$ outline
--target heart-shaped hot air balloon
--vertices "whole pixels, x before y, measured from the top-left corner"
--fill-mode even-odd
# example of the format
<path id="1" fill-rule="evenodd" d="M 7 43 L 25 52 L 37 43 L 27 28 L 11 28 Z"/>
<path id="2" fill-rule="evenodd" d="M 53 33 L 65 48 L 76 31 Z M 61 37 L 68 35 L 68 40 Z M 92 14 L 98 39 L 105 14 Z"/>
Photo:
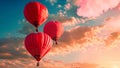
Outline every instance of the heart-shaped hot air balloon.
<path id="1" fill-rule="evenodd" d="M 24 8 L 24 15 L 26 19 L 26 21 L 27 19 L 29 23 L 30 23 L 37 28 L 38 28 L 38 26 L 40 26 L 48 17 L 48 11 L 46 7 L 47 6 L 45 6 L 39 2 L 33 1 L 34 2 L 29 2 Z M 35 30 L 39 31 L 37 29 Z"/>
<path id="2" fill-rule="evenodd" d="M 37 33 L 32 33 L 28 35 L 25 39 L 25 43 L 24 41 L 25 45 L 25 47 L 30 54 L 38 61 L 37 66 L 39 66 L 39 62 L 48 52 L 51 48 L 53 43 L 52 42 L 51 36 L 50 38 L 49 35 L 48 35 L 44 33 L 39 32 Z"/>
<path id="3" fill-rule="evenodd" d="M 56 40 L 56 44 L 57 44 L 57 40 L 61 37 L 64 31 L 64 29 L 61 23 L 57 21 L 49 21 L 49 22 L 45 24 L 44 29 L 44 33 L 48 34 L 55 42 Z"/>

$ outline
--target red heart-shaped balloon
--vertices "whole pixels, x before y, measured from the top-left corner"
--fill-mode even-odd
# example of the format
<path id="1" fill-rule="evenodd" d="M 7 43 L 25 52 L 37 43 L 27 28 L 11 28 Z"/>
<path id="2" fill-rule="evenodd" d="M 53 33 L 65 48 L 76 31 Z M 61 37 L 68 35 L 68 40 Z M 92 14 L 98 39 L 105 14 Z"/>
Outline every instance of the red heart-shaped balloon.
<path id="1" fill-rule="evenodd" d="M 24 41 L 25 45 L 25 47 L 30 54 L 38 61 L 40 61 L 42 57 L 44 57 L 45 54 L 49 52 L 48 51 L 51 49 L 53 42 L 52 44 L 52 39 L 49 37 L 50 36 L 44 33 L 39 32 L 37 33 L 32 33 L 28 35 L 25 39 L 25 43 Z"/>

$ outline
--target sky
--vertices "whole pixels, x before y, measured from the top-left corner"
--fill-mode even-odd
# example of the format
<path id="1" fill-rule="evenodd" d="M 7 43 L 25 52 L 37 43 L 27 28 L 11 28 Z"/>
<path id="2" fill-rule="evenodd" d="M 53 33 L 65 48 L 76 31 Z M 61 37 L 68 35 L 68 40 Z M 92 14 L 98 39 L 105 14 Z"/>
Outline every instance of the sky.
<path id="1" fill-rule="evenodd" d="M 43 33 L 43 28 L 45 24 L 46 23 L 51 20 L 55 20 L 60 21 L 64 28 L 64 32 L 63 34 L 58 41 L 58 45 L 53 45 L 49 53 L 46 54 L 40 62 L 40 66 L 38 68 L 120 68 L 120 39 L 120 0 L 35 0 L 43 4 L 47 7 L 49 14 L 48 19 L 39 27 L 39 31 Z M 0 10 L 1 8 L 0 15 L 0 27 L 1 31 L 0 36 L 0 68 L 14 68 L 12 67 L 19 68 L 37 68 L 36 66 L 36 61 L 27 51 L 24 46 L 24 40 L 27 35 L 32 32 L 35 32 L 34 27 L 30 24 L 28 22 L 25 18 L 23 12 L 24 8 L 26 4 L 32 1 L 32 0 L 3 0 L 0 3 Z"/>

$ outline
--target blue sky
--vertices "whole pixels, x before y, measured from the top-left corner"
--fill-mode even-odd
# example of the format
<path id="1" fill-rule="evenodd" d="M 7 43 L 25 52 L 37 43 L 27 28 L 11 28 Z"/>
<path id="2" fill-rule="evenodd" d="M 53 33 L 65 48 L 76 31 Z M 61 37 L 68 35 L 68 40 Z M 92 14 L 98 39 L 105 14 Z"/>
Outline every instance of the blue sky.
<path id="1" fill-rule="evenodd" d="M 1 9 L 0 14 L 1 15 L 0 18 L 0 25 L 1 23 L 0 28 L 1 30 L 0 37 L 6 37 L 7 34 L 10 33 L 13 35 L 17 33 L 15 32 L 20 28 L 19 21 L 23 19 L 24 18 L 23 15 L 23 9 L 26 2 L 24 1 L 17 0 L 16 2 L 16 0 L 10 1 L 2 0 L 0 3 L 1 4 L 0 9 Z"/>
<path id="2" fill-rule="evenodd" d="M 11 34 L 13 36 L 20 35 L 15 32 L 18 32 L 16 31 L 20 29 L 22 25 L 18 23 L 23 19 L 24 19 L 23 10 L 25 5 L 29 2 L 31 1 L 29 0 L 14 0 L 10 1 L 6 0 L 2 0 L 0 3 L 0 10 L 1 8 L 0 15 L 0 25 L 1 23 L 0 27 L 1 31 L 0 35 L 0 39 L 2 37 L 7 37 L 7 35 Z M 59 1 L 58 2 L 53 5 L 55 6 L 51 5 L 52 4 L 48 1 L 38 0 L 39 1 L 47 7 L 50 14 L 56 14 L 58 11 L 59 10 L 63 8 L 57 8 L 56 6 L 59 4 L 63 5 L 67 2 L 63 1 L 65 0 Z"/>

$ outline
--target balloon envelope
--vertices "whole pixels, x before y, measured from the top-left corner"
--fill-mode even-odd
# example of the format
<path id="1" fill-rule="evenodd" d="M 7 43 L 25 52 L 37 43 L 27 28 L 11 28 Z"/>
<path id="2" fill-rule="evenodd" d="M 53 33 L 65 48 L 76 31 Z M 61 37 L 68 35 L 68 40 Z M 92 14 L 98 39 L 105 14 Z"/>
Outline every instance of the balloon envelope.
<path id="1" fill-rule="evenodd" d="M 54 41 L 56 41 L 60 38 L 64 31 L 64 29 L 61 23 L 57 21 L 49 21 L 49 22 L 45 24 L 44 29 L 44 33 L 48 34 Z"/>
<path id="2" fill-rule="evenodd" d="M 53 43 L 52 44 L 52 39 L 49 37 L 50 36 L 44 33 L 38 32 L 40 33 L 32 33 L 28 35 L 25 39 L 25 43 L 24 41 L 25 45 L 25 47 L 32 56 L 38 61 L 40 61 L 43 56 L 44 58 L 44 54 L 45 56 L 47 52 L 48 54 L 48 52 L 51 48 Z"/>
<path id="3" fill-rule="evenodd" d="M 27 20 L 29 20 L 27 21 L 36 27 L 40 26 L 48 17 L 48 11 L 46 7 L 42 4 L 38 2 L 34 1 L 36 2 L 29 2 L 24 8 L 24 15 L 26 19 Z"/>

